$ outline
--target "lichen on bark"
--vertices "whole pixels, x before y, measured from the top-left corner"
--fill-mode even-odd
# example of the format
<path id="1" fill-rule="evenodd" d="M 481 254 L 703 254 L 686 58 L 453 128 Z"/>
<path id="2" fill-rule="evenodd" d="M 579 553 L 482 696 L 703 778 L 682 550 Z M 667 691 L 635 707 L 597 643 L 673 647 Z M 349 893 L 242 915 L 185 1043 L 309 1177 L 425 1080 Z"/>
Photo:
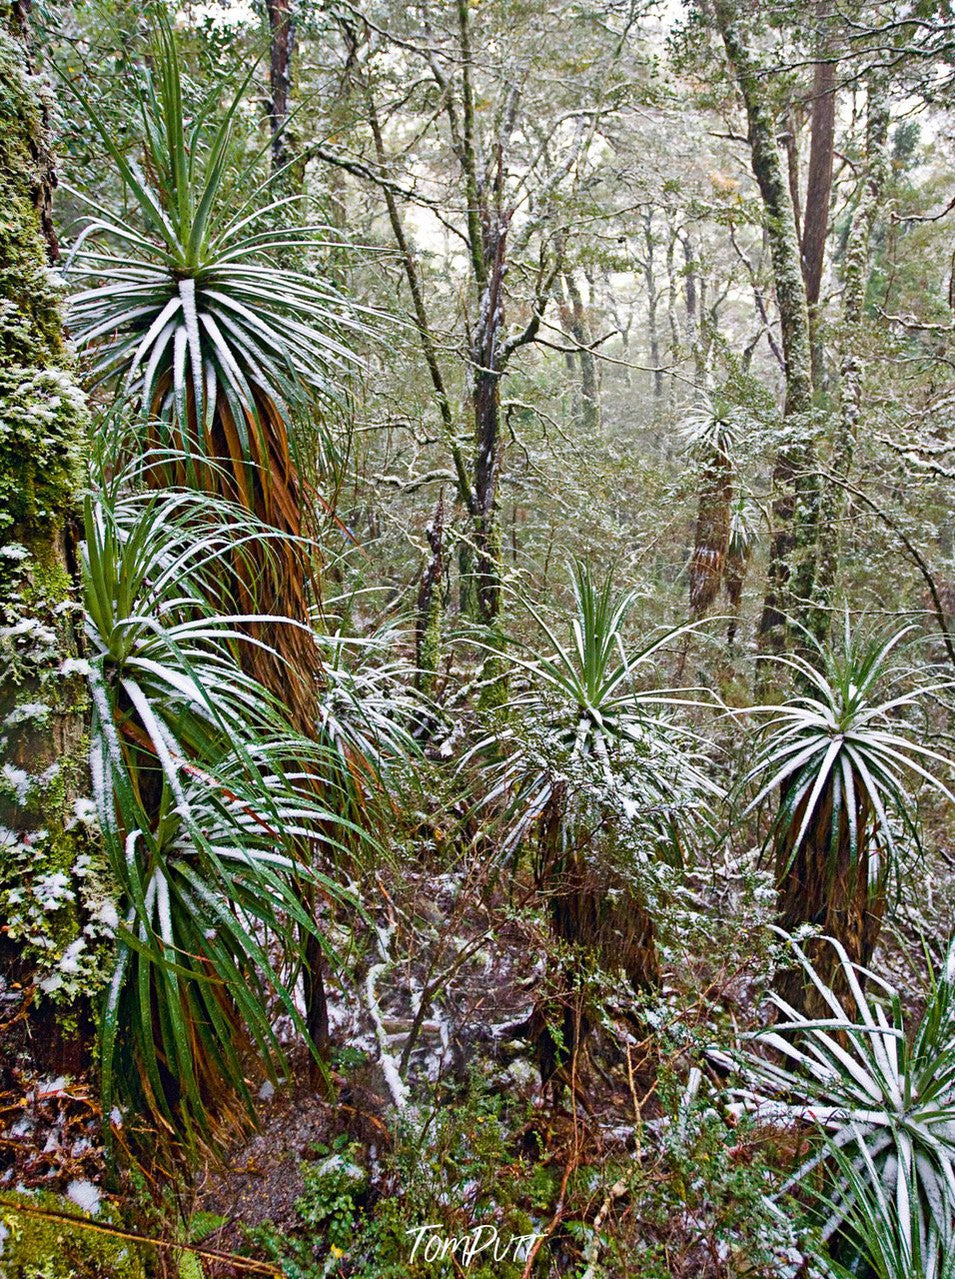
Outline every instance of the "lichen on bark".
<path id="1" fill-rule="evenodd" d="M 788 620 L 811 616 L 818 530 L 819 478 L 816 456 L 809 312 L 792 198 L 780 158 L 774 116 L 767 96 L 763 72 L 752 50 L 752 42 L 742 23 L 742 7 L 734 0 L 715 0 L 716 21 L 746 109 L 752 168 L 762 199 L 766 232 L 770 250 L 785 365 L 785 423 L 774 464 L 772 536 L 764 608 L 758 631 L 761 650 L 784 649 L 788 636 Z"/>
<path id="2" fill-rule="evenodd" d="M 34 990 L 36 1009 L 57 1000 L 61 1006 L 90 991 L 102 980 L 103 944 L 114 924 L 105 872 L 83 802 L 88 789 L 85 688 L 74 582 L 74 539 L 87 419 L 62 327 L 56 244 L 48 214 L 54 179 L 47 124 L 51 101 L 48 88 L 30 69 L 18 12 L 0 0 L 0 805 L 0 982 Z M 52 1032 L 33 1036 L 33 1050 L 45 1065 L 75 1065 L 79 1055 Z"/>
<path id="3" fill-rule="evenodd" d="M 82 396 L 73 377 L 63 337 L 60 309 L 61 284 L 50 260 L 55 249 L 44 228 L 53 169 L 46 137 L 44 95 L 49 91 L 29 72 L 21 43 L 11 31 L 13 19 L 8 12 L 0 29 L 0 408 L 0 534 L 4 541 L 17 541 L 36 554 L 54 542 L 79 488 L 81 447 L 85 432 L 85 412 Z"/>

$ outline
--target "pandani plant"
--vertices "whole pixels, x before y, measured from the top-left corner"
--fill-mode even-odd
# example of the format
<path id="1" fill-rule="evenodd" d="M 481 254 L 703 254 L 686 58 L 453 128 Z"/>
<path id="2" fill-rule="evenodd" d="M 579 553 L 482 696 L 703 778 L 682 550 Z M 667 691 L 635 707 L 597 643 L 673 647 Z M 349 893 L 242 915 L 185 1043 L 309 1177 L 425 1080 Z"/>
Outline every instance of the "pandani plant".
<path id="1" fill-rule="evenodd" d="M 693 627 L 671 629 L 637 648 L 625 642 L 625 625 L 637 598 L 635 591 L 616 592 L 610 572 L 600 580 L 580 562 L 570 571 L 575 605 L 566 642 L 533 606 L 527 605 L 548 643 L 544 653 L 511 654 L 524 686 L 509 699 L 505 727 L 475 749 L 478 754 L 492 746 L 500 754 L 490 770 L 486 804 L 501 808 L 501 856 L 514 857 L 523 847 L 532 850 L 535 878 L 548 899 L 552 927 L 559 943 L 610 972 L 624 972 L 635 991 L 653 988 L 659 980 L 656 927 L 648 891 L 654 863 L 683 860 L 720 789 L 707 775 L 694 735 L 674 718 L 673 712 L 692 703 L 687 693 L 642 686 L 641 680 L 665 646 L 685 636 Z M 586 1023 L 568 1008 L 558 1035 L 548 1028 L 551 1012 L 544 1008 L 535 1019 L 543 1074 L 550 1074 L 572 1054 Z"/>
<path id="2" fill-rule="evenodd" d="M 731 587 L 730 548 L 736 476 L 735 454 L 740 432 L 746 420 L 741 410 L 724 401 L 722 397 L 704 395 L 698 408 L 684 421 L 683 430 L 686 450 L 699 468 L 698 509 L 689 572 L 690 611 L 693 617 L 701 617 L 711 608 L 725 582 L 729 593 Z M 738 570 L 739 558 L 737 545 L 734 549 L 733 571 Z"/>
<path id="3" fill-rule="evenodd" d="M 778 799 L 767 841 L 775 856 L 779 925 L 789 934 L 808 924 L 841 943 L 853 964 L 869 965 L 878 939 L 885 910 L 890 873 L 905 847 L 919 847 L 918 810 L 912 784 L 923 783 L 951 801 L 955 797 L 942 777 L 951 768 L 947 757 L 918 741 L 921 726 L 912 718 L 919 705 L 948 684 L 912 685 L 910 674 L 894 660 L 912 626 L 886 634 L 867 634 L 862 626 L 853 631 L 847 611 L 839 644 L 825 647 L 807 638 L 812 659 L 799 655 L 770 658 L 796 677 L 803 689 L 781 705 L 753 708 L 762 721 L 756 733 L 757 755 L 740 786 L 757 788 L 743 815 L 755 811 L 776 792 Z M 798 966 L 779 976 L 779 992 L 794 1006 L 819 1004 Z M 839 986 L 841 970 L 828 943 L 808 943 L 820 972 Z"/>
<path id="4" fill-rule="evenodd" d="M 142 166 L 121 148 L 109 124 L 77 88 L 73 88 L 122 180 L 131 210 L 123 216 L 87 193 L 73 192 L 92 211 L 69 257 L 68 276 L 76 284 L 67 313 L 74 340 L 91 358 L 90 381 L 140 409 L 145 427 L 142 449 L 169 450 L 169 464 L 149 468 L 150 484 L 198 487 L 239 505 L 288 537 L 269 551 L 282 559 L 281 573 L 260 575 L 271 584 L 268 599 L 254 585 L 260 567 L 253 547 L 231 567 L 231 590 L 247 613 L 254 592 L 259 609 L 306 623 L 314 590 L 313 556 L 300 535 L 306 528 L 306 487 L 295 458 L 293 416 L 308 415 L 313 435 L 323 408 L 337 394 L 355 360 L 338 335 L 362 327 L 335 289 L 304 263 L 322 253 L 320 227 L 282 224 L 296 209 L 294 198 L 273 198 L 273 178 L 261 176 L 262 155 L 246 155 L 236 127 L 253 67 L 222 110 L 218 87 L 203 100 L 187 104 L 175 36 L 161 7 L 150 8 L 154 36 L 149 69 L 141 68 L 135 84 L 142 148 Z M 249 645 L 243 656 L 248 670 L 285 702 L 300 732 L 314 724 L 319 657 L 307 627 L 281 627 L 268 645 Z M 303 260 L 299 271 L 287 265 L 290 254 Z"/>
<path id="5" fill-rule="evenodd" d="M 733 505 L 731 512 L 723 578 L 725 592 L 730 613 L 727 629 L 728 644 L 732 646 L 737 635 L 743 588 L 756 536 L 755 507 L 741 494 Z"/>
<path id="6" fill-rule="evenodd" d="M 268 550 L 283 538 L 241 507 L 187 488 L 152 493 L 121 478 L 87 498 L 81 560 L 89 687 L 92 695 L 91 764 L 96 812 L 119 895 L 115 964 L 100 1023 L 104 1113 L 117 1103 L 187 1149 L 213 1145 L 254 1107 L 249 1081 L 253 1060 L 272 1079 L 288 1070 L 286 1049 L 275 1028 L 279 1013 L 310 1042 L 309 1030 L 293 996 L 295 982 L 309 964 L 308 939 L 336 963 L 314 912 L 306 908 L 303 884 L 327 902 L 356 906 L 346 889 L 315 866 L 336 864 L 339 848 L 361 834 L 342 814 L 333 771 L 321 747 L 297 733 L 280 703 L 243 668 L 241 651 L 265 642 L 249 634 L 247 622 L 292 626 L 289 620 L 222 611 L 223 568 L 247 555 L 281 573 L 282 555 L 268 561 Z"/>
<path id="7" fill-rule="evenodd" d="M 922 1014 L 913 1028 L 896 991 L 878 976 L 855 965 L 839 941 L 826 940 L 841 975 L 841 998 L 801 944 L 786 938 L 795 963 L 817 995 L 818 1014 L 810 1017 L 776 993 L 769 996 L 778 1019 L 771 1027 L 752 1033 L 750 1043 L 734 1060 L 744 1079 L 739 1104 L 770 1124 L 798 1125 L 817 1135 L 811 1152 L 779 1190 L 780 1197 L 796 1189 L 807 1192 L 818 1210 L 818 1233 L 828 1248 L 826 1269 L 841 1276 L 870 1273 L 883 1279 L 951 1279 L 955 1254 L 955 950 L 950 949 L 942 971 L 931 974 Z"/>

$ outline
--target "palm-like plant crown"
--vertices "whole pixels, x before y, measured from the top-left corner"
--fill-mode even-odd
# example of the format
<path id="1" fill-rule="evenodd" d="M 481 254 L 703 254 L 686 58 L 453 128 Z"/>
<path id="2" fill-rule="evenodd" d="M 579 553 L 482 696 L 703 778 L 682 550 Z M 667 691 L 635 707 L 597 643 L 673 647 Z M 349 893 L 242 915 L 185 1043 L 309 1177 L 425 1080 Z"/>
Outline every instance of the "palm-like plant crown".
<path id="1" fill-rule="evenodd" d="M 599 800 L 611 800 L 626 824 L 639 817 L 644 830 L 653 834 L 660 847 L 679 844 L 675 820 L 681 810 L 699 815 L 719 789 L 706 775 L 694 747 L 693 735 L 670 717 L 672 709 L 690 704 L 688 696 L 665 689 L 641 689 L 637 680 L 661 649 L 691 628 L 668 631 L 641 648 L 628 650 L 622 634 L 637 592 L 616 593 L 611 574 L 597 582 L 588 567 L 578 563 L 572 573 L 575 608 L 569 622 L 570 644 L 563 643 L 548 622 L 531 606 L 530 610 L 550 642 L 550 652 L 536 658 L 516 658 L 529 677 L 527 688 L 509 703 L 523 727 L 506 730 L 501 739 L 507 753 L 493 795 L 510 794 L 514 821 L 504 847 L 513 850 L 550 802 L 559 783 L 571 780 L 574 792 L 568 816 Z"/>
<path id="2" fill-rule="evenodd" d="M 948 787 L 927 765 L 950 766 L 946 757 L 915 740 L 912 725 L 904 716 L 935 689 L 931 686 L 897 691 L 905 672 L 892 670 L 890 659 L 912 628 L 899 629 L 887 638 L 870 638 L 852 632 L 847 615 L 840 649 L 819 650 L 817 666 L 802 656 L 775 659 L 793 669 L 808 690 L 782 705 L 755 708 L 766 717 L 760 731 L 762 746 L 752 767 L 742 780 L 743 788 L 757 782 L 760 788 L 745 811 L 753 810 L 778 788 L 782 797 L 773 828 L 782 857 L 780 872 L 786 874 L 807 838 L 821 838 L 830 873 L 834 871 L 841 848 L 847 851 L 851 865 L 864 857 L 867 883 L 872 890 L 883 882 L 889 858 L 897 851 L 892 816 L 917 841 L 916 815 L 909 788 L 911 779 L 923 780 L 950 799 L 955 799 Z"/>
<path id="3" fill-rule="evenodd" d="M 117 146 L 110 128 L 88 103 L 84 103 L 132 198 L 136 220 L 96 208 L 73 250 L 70 272 L 90 284 L 72 297 L 68 316 L 78 345 L 96 347 L 95 375 L 102 380 L 119 378 L 150 414 L 188 430 L 190 446 L 205 450 L 217 415 L 224 419 L 231 458 L 260 463 L 253 434 L 265 400 L 281 410 L 289 393 L 331 390 L 330 375 L 340 375 L 354 357 L 330 334 L 344 322 L 341 299 L 311 275 L 277 264 L 277 255 L 317 248 L 315 228 L 269 229 L 268 223 L 294 202 L 268 199 L 268 183 L 257 179 L 257 159 L 243 163 L 233 129 L 249 77 L 216 123 L 214 98 L 206 101 L 187 119 L 176 43 L 165 19 L 157 22 L 158 47 L 154 73 L 143 73 L 139 88 L 146 173 Z"/>
<path id="4" fill-rule="evenodd" d="M 315 227 L 274 228 L 274 221 L 293 206 L 289 199 L 274 200 L 258 175 L 257 158 L 243 160 L 234 128 L 248 83 L 247 76 L 217 121 L 218 98 L 213 94 L 187 118 L 176 43 L 165 15 L 157 14 L 154 71 L 143 72 L 138 85 L 145 166 L 141 169 L 120 150 L 109 127 L 86 100 L 84 105 L 132 199 L 133 215 L 125 218 L 96 206 L 72 253 L 71 272 L 86 285 L 70 299 L 69 318 L 78 346 L 91 350 L 93 381 L 117 386 L 148 418 L 148 443 L 176 460 L 150 471 L 149 482 L 204 488 L 241 505 L 269 526 L 291 536 L 282 546 L 283 569 L 269 597 L 253 586 L 261 565 L 233 566 L 231 586 L 245 612 L 260 611 L 307 623 L 314 582 L 313 557 L 297 538 L 307 526 L 302 481 L 292 448 L 292 405 L 317 407 L 317 397 L 334 391 L 352 357 L 332 333 L 355 322 L 343 314 L 342 300 L 314 276 L 282 264 L 279 257 L 302 256 L 318 247 Z M 299 625 L 276 628 L 273 659 L 262 649 L 245 651 L 246 668 L 288 704 L 299 731 L 307 732 L 315 719 L 315 686 L 321 669 L 314 641 Z"/>
<path id="5" fill-rule="evenodd" d="M 887 1275 L 938 1277 L 955 1243 L 955 950 L 939 978 L 933 982 L 922 1018 L 913 1033 L 907 1028 L 899 995 L 875 975 L 858 970 L 840 944 L 832 941 L 847 997 L 838 999 L 799 944 L 791 943 L 796 961 L 818 993 L 822 1015 L 809 1019 L 776 994 L 771 997 L 782 1020 L 753 1038 L 775 1052 L 775 1061 L 748 1051 L 741 1060 L 748 1083 L 744 1102 L 771 1120 L 782 1118 L 819 1124 L 827 1138 L 821 1149 L 798 1169 L 784 1189 L 806 1181 L 822 1161 L 831 1162 L 832 1180 L 824 1201 L 828 1214 L 822 1232 L 826 1238 L 848 1221 L 852 1236 L 867 1235 L 860 1227 L 882 1217 L 881 1253 L 920 1261 L 909 1271 L 886 1267 Z M 862 981 L 867 978 L 873 993 L 863 992 Z"/>
<path id="6" fill-rule="evenodd" d="M 731 533 L 731 508 L 735 485 L 736 456 L 740 437 L 749 420 L 746 411 L 717 395 L 711 397 L 704 395 L 697 409 L 685 418 L 682 430 L 687 452 L 700 468 L 698 509 L 693 550 L 689 569 L 691 610 L 696 617 L 705 613 L 715 600 L 726 575 Z M 732 601 L 734 588 L 727 582 Z"/>
<path id="7" fill-rule="evenodd" d="M 251 1109 L 246 1050 L 251 1043 L 272 1077 L 286 1059 L 274 1027 L 276 1005 L 303 1029 L 291 992 L 301 956 L 301 932 L 324 944 L 316 923 L 302 901 L 301 882 L 317 885 L 328 898 L 342 895 L 331 880 L 307 867 L 356 833 L 341 811 L 335 772 L 321 746 L 295 736 L 280 706 L 238 665 L 238 652 L 255 641 L 244 632 L 248 616 L 221 613 L 223 565 L 268 543 L 269 531 L 243 509 L 190 491 L 136 494 L 121 483 L 88 499 L 81 554 L 89 685 L 93 703 L 90 755 L 98 820 L 119 893 L 121 917 L 113 976 L 102 1016 L 102 1081 L 107 1114 L 115 1094 L 145 1110 L 161 1130 L 180 1132 L 193 1142 L 211 1136 L 236 1095 Z M 315 777 L 323 779 L 323 800 L 316 796 Z"/>
<path id="8" fill-rule="evenodd" d="M 669 714 L 690 699 L 663 689 L 641 689 L 637 679 L 663 645 L 689 628 L 668 632 L 635 652 L 624 644 L 624 625 L 636 598 L 635 592 L 616 593 L 609 573 L 601 582 L 581 563 L 571 574 L 576 608 L 569 619 L 570 641 L 564 644 L 542 616 L 530 609 L 549 642 L 549 652 L 516 660 L 527 676 L 526 688 L 512 697 L 507 728 L 476 748 L 500 751 L 485 804 L 500 803 L 503 856 L 510 856 L 527 843 L 534 849 L 536 881 L 548 896 L 552 925 L 559 939 L 596 957 L 610 971 L 623 970 L 635 990 L 653 986 L 660 980 L 654 913 L 649 901 L 668 876 L 662 865 L 682 857 L 686 843 L 718 788 L 707 778 L 692 735 Z M 537 1039 L 541 1070 L 547 1078 L 572 1051 L 584 1026 L 564 1007 L 561 1044 L 544 1028 Z M 548 1026 L 552 1012 L 535 1011 Z"/>
<path id="9" fill-rule="evenodd" d="M 718 394 L 709 395 L 703 394 L 697 406 L 684 417 L 681 426 L 681 433 L 686 451 L 706 463 L 716 455 L 731 459 L 736 451 L 743 433 L 752 427 L 753 418 L 746 410 Z"/>

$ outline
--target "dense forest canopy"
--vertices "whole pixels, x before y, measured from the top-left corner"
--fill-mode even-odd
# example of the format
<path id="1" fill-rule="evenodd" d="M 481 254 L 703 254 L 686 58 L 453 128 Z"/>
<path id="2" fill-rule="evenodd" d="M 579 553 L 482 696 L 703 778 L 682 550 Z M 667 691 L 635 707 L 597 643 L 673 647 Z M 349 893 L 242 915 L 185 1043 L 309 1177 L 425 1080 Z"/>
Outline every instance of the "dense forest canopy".
<path id="1" fill-rule="evenodd" d="M 955 996 L 952 715 L 955 710 L 955 195 L 955 11 L 923 0 L 421 0 L 214 0 L 201 4 L 0 0 L 0 1270 L 11 1279 L 389 1276 L 954 1279 L 955 1273 Z"/>

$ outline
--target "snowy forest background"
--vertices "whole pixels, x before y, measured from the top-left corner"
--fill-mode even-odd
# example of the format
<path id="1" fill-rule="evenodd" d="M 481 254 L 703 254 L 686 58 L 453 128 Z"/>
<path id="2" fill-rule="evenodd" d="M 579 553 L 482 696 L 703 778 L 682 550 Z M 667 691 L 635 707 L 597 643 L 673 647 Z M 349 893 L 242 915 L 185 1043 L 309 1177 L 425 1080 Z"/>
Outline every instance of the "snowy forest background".
<path id="1" fill-rule="evenodd" d="M 291 0 L 193 5 L 0 0 L 0 1270 L 11 1279 L 215 1279 L 234 1275 L 520 1277 L 955 1276 L 955 969 L 951 819 L 955 646 L 954 14 L 948 1 L 576 0 Z"/>

